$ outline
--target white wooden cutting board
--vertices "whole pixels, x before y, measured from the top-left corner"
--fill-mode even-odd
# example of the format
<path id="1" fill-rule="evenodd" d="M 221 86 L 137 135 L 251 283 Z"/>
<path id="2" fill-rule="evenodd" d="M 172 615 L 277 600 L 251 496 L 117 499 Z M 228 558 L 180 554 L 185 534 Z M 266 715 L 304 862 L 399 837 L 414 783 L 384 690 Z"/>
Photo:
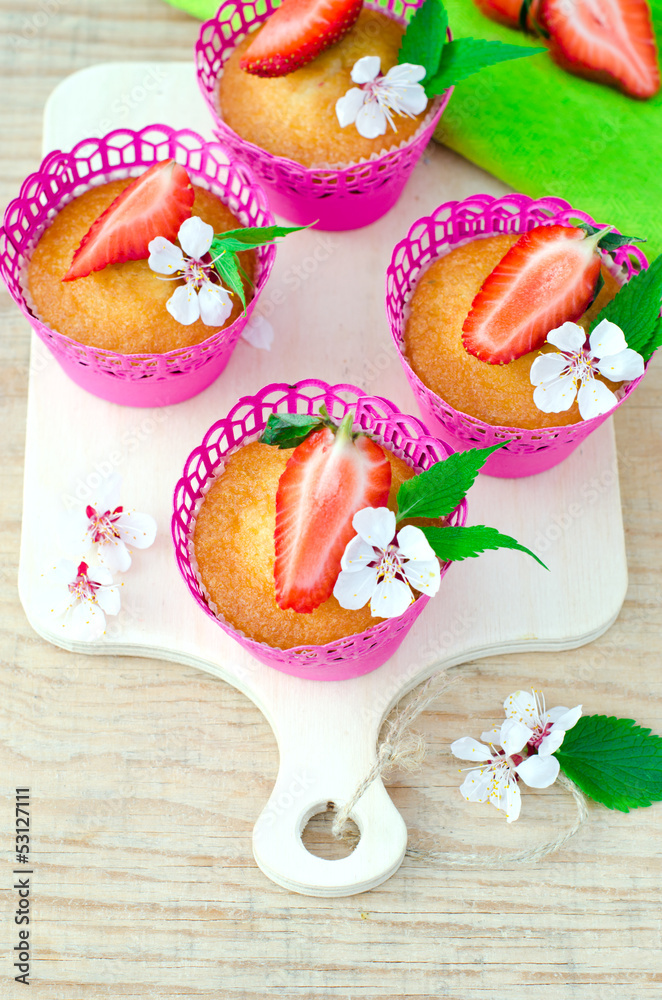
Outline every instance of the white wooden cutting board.
<path id="1" fill-rule="evenodd" d="M 625 595 L 627 576 L 613 433 L 610 420 L 558 468 L 526 480 L 479 479 L 469 496 L 469 523 L 490 523 L 536 549 L 551 569 L 548 574 L 522 553 L 499 551 L 451 567 L 442 587 L 392 660 L 373 673 L 345 682 L 314 682 L 286 676 L 253 660 L 197 608 L 177 571 L 169 534 L 172 492 L 186 458 L 212 422 L 226 413 L 238 397 L 279 379 L 290 383 L 309 376 L 353 384 L 396 401 L 405 412 L 419 412 L 391 347 L 384 307 L 385 272 L 393 247 L 414 220 L 444 201 L 483 191 L 497 195 L 507 192 L 501 183 L 447 151 L 433 146 L 416 170 L 402 200 L 388 216 L 361 232 L 332 234 L 307 231 L 283 242 L 260 308 L 276 331 L 272 351 L 260 351 L 241 341 L 221 379 L 196 399 L 160 410 L 126 409 L 93 397 L 69 381 L 43 345 L 33 337 L 26 449 L 24 511 L 19 587 L 26 614 L 35 630 L 48 641 L 80 652 L 150 656 L 197 666 L 238 687 L 256 703 L 272 725 L 280 750 L 280 770 L 272 796 L 254 828 L 256 862 L 271 879 L 292 890 L 313 895 L 350 895 L 376 886 L 399 868 L 406 846 L 406 828 L 380 781 L 373 783 L 353 814 L 362 836 L 356 850 L 343 860 L 327 861 L 309 854 L 299 836 L 310 815 L 348 799 L 373 760 L 380 723 L 394 702 L 439 667 L 504 652 L 571 648 L 593 640 L 608 628 L 618 614 Z M 38 615 L 34 606 L 35 580 L 55 559 L 68 556 L 57 547 L 56 522 L 63 507 L 86 502 L 88 490 L 115 471 L 123 477 L 122 502 L 156 516 L 160 531 L 153 549 L 137 553 L 122 590 L 123 609 L 100 642 L 90 645 L 65 643 Z M 77 140 L 122 126 L 134 128 L 157 122 L 195 129 L 211 138 L 209 115 L 197 91 L 192 64 L 122 63 L 90 67 L 65 80 L 51 96 L 45 113 L 44 150 L 71 147 Z"/>

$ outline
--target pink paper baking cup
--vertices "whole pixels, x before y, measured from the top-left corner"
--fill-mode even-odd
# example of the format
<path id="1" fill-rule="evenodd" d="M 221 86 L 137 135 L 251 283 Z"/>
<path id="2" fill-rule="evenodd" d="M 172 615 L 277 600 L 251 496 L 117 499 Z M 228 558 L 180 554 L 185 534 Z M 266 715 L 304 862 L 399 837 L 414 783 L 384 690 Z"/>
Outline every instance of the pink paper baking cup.
<path id="1" fill-rule="evenodd" d="M 217 194 L 246 227 L 274 224 L 265 196 L 247 167 L 218 142 L 208 142 L 191 130 L 176 131 L 165 125 L 151 125 L 138 132 L 120 128 L 99 139 L 91 138 L 78 143 L 71 152 L 54 151 L 44 159 L 38 171 L 27 178 L 18 197 L 8 205 L 0 235 L 0 271 L 13 298 L 40 337 L 72 380 L 96 396 L 124 405 L 152 407 L 173 404 L 192 397 L 210 385 L 221 374 L 267 280 L 275 255 L 275 246 L 258 248 L 254 295 L 246 311 L 229 326 L 215 333 L 199 344 L 161 354 L 124 354 L 82 345 L 37 319 L 30 310 L 21 282 L 26 263 L 40 235 L 63 206 L 92 186 L 120 178 L 137 176 L 157 161 L 172 158 L 184 166 L 194 183 Z"/>
<path id="2" fill-rule="evenodd" d="M 256 439 L 264 428 L 271 414 L 277 412 L 316 414 L 323 402 L 333 418 L 340 421 L 349 408 L 355 411 L 355 425 L 369 433 L 419 472 L 446 458 L 452 450 L 431 435 L 418 418 L 400 412 L 394 404 L 380 397 L 362 395 L 359 389 L 350 385 L 331 385 L 311 378 L 293 385 L 278 383 L 267 385 L 257 395 L 242 397 L 227 415 L 212 425 L 201 444 L 187 459 L 183 475 L 175 487 L 172 532 L 178 566 L 191 593 L 204 612 L 259 661 L 291 675 L 316 680 L 341 680 L 359 676 L 375 669 L 393 655 L 429 600 L 422 594 L 401 617 L 382 621 L 367 630 L 325 645 L 309 645 L 283 650 L 251 639 L 218 616 L 210 605 L 192 556 L 192 534 L 199 504 L 214 478 L 222 471 L 225 457 L 241 445 Z M 452 524 L 465 524 L 466 504 L 463 500 L 450 519 Z M 444 564 L 441 571 L 443 577 L 450 564 Z"/>
<path id="3" fill-rule="evenodd" d="M 279 0 L 262 0 L 258 3 L 230 0 L 221 5 L 215 17 L 203 24 L 196 48 L 196 63 L 200 87 L 216 123 L 216 134 L 237 156 L 248 163 L 267 191 L 272 210 L 295 223 L 323 230 L 348 230 L 360 228 L 377 220 L 395 205 L 413 169 L 430 139 L 452 93 L 453 87 L 432 101 L 425 123 L 409 143 L 369 160 L 342 167 L 307 168 L 292 160 L 274 155 L 243 139 L 227 126 L 219 115 L 216 97 L 218 80 L 223 65 L 235 47 L 251 28 L 263 22 L 279 6 Z M 420 6 L 419 0 L 366 0 L 366 4 L 392 16 L 404 25 L 407 14 Z"/>
<path id="4" fill-rule="evenodd" d="M 553 467 L 567 457 L 582 441 L 614 412 L 565 426 L 529 430 L 488 424 L 451 406 L 422 382 L 411 368 L 402 348 L 409 303 L 419 276 L 429 263 L 446 254 L 455 247 L 475 239 L 503 233 L 523 233 L 542 224 L 575 225 L 579 220 L 598 226 L 589 215 L 573 208 L 563 199 L 548 197 L 536 201 L 522 194 L 512 194 L 499 198 L 479 194 L 459 202 L 449 202 L 442 205 L 430 216 L 419 219 L 411 228 L 407 236 L 395 247 L 387 274 L 387 312 L 393 338 L 406 374 L 427 425 L 455 450 L 490 446 L 504 440 L 510 442 L 490 457 L 481 471 L 492 476 L 514 478 L 532 475 Z M 626 244 L 615 253 L 615 265 L 622 266 L 628 279 L 638 267 L 647 267 L 646 257 L 637 247 Z M 622 404 L 642 379 L 628 383 L 618 404 Z"/>

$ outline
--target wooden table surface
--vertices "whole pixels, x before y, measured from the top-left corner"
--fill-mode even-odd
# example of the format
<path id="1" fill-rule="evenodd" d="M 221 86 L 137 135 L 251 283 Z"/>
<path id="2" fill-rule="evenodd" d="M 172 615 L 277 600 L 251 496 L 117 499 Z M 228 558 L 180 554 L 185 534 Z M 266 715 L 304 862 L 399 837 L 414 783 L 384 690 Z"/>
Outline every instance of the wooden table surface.
<path id="1" fill-rule="evenodd" d="M 294 895 L 270 883 L 253 863 L 251 829 L 271 789 L 277 770 L 277 750 L 269 726 L 248 699 L 225 684 L 189 667 L 155 661 L 70 654 L 36 637 L 21 610 L 16 587 L 22 504 L 22 470 L 29 356 L 28 326 L 3 289 L 0 293 L 2 411 L 1 584 L 0 835 L 3 861 L 0 996 L 9 1000 L 25 995 L 12 967 L 17 897 L 13 884 L 15 787 L 30 786 L 33 848 L 31 994 L 40 1000 L 137 997 L 280 998 L 441 997 L 457 1000 L 624 1000 L 660 997 L 662 990 L 660 951 L 660 805 L 624 814 L 591 806 L 589 821 L 562 851 L 533 867 L 445 868 L 407 858 L 396 876 L 369 894 L 342 899 L 319 899 Z M 508 852 L 542 842 L 573 822 L 573 803 L 560 788 L 525 794 L 522 819 L 508 827 L 492 807 L 467 806 L 458 794 L 458 768 L 447 758 L 447 745 L 460 734 L 477 735 L 498 716 L 503 698 L 518 687 L 543 686 L 549 703 L 584 704 L 586 712 L 629 716 L 661 733 L 662 569 L 662 365 L 656 359 L 642 388 L 616 418 L 630 586 L 620 617 L 605 637 L 575 652 L 495 657 L 464 668 L 461 680 L 418 721 L 430 749 L 420 772 L 394 776 L 388 787 L 414 838 L 454 851 L 478 850 Z M 107 59 L 189 59 L 198 23 L 157 0 L 0 0 L 0 69 L 4 99 L 0 108 L 0 201 L 3 208 L 39 162 L 43 105 L 52 88 L 72 71 Z M 321 818 L 308 834 L 308 845 L 332 858 L 336 852 Z"/>

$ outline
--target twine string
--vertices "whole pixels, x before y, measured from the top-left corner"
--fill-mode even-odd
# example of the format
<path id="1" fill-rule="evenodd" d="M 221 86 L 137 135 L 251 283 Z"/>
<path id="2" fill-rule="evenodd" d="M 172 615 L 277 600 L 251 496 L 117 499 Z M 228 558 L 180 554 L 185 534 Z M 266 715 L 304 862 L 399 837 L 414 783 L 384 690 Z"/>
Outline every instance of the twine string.
<path id="1" fill-rule="evenodd" d="M 356 843 L 359 839 L 347 824 L 356 805 L 372 782 L 396 769 L 412 772 L 421 767 L 426 753 L 426 745 L 422 736 L 411 732 L 410 727 L 414 720 L 448 688 L 457 678 L 447 676 L 452 668 L 447 668 L 428 679 L 402 707 L 396 706 L 384 723 L 375 761 L 350 798 L 337 813 L 332 828 L 333 836 L 346 842 Z M 412 859 L 452 866 L 484 868 L 495 868 L 507 864 L 529 864 L 539 861 L 560 849 L 576 834 L 589 817 L 586 798 L 574 782 L 561 773 L 556 781 L 572 795 L 578 815 L 570 828 L 540 845 L 516 853 L 483 855 L 442 851 L 436 848 L 428 848 L 421 844 L 410 844 L 405 854 Z"/>

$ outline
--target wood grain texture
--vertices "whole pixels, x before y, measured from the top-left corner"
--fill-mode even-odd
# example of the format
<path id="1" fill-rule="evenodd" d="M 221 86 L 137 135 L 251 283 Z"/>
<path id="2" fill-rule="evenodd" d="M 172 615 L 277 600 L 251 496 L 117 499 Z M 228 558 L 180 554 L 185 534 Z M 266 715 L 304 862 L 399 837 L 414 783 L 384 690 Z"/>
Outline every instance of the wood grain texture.
<path id="1" fill-rule="evenodd" d="M 2 685 L 0 838 L 4 855 L 1 994 L 9 1000 L 24 995 L 10 968 L 15 900 L 11 876 L 13 828 L 9 797 L 18 784 L 32 786 L 35 912 L 32 995 L 44 1000 L 131 997 L 278 998 L 443 997 L 452 1000 L 523 1000 L 535 993 L 547 1000 L 650 1000 L 660 995 L 660 806 L 623 815 L 592 807 L 589 825 L 558 855 L 531 869 L 438 870 L 407 860 L 393 879 L 369 894 L 346 900 L 297 897 L 271 884 L 256 868 L 249 849 L 252 826 L 274 783 L 278 754 L 269 726 L 247 698 L 214 678 L 184 666 L 124 657 L 91 657 L 56 649 L 36 637 L 24 618 L 16 588 L 20 527 L 29 330 L 4 291 L 0 293 L 3 484 L 0 521 L 0 681 Z M 662 646 L 662 377 L 657 359 L 644 385 L 616 418 L 630 585 L 620 618 L 605 636 L 577 652 L 507 655 L 479 662 L 419 724 L 431 746 L 422 772 L 393 779 L 389 790 L 415 839 L 431 836 L 447 849 L 507 850 L 541 840 L 572 819 L 572 803 L 557 789 L 525 795 L 523 817 L 510 828 L 489 807 L 467 807 L 458 796 L 456 768 L 444 750 L 457 735 L 476 734 L 497 716 L 503 696 L 519 687 L 542 683 L 551 702 L 583 702 L 587 711 L 631 716 L 661 732 L 662 700 L 659 663 Z M 76 69 L 107 59 L 188 59 L 198 25 L 156 0 L 119 0 L 110 7 L 74 0 L 57 5 L 23 0 L 20 7 L 2 0 L 0 200 L 4 206 L 39 161 L 43 105 L 51 87 Z M 34 17 L 53 10 L 46 24 L 19 45 L 12 41 Z"/>

